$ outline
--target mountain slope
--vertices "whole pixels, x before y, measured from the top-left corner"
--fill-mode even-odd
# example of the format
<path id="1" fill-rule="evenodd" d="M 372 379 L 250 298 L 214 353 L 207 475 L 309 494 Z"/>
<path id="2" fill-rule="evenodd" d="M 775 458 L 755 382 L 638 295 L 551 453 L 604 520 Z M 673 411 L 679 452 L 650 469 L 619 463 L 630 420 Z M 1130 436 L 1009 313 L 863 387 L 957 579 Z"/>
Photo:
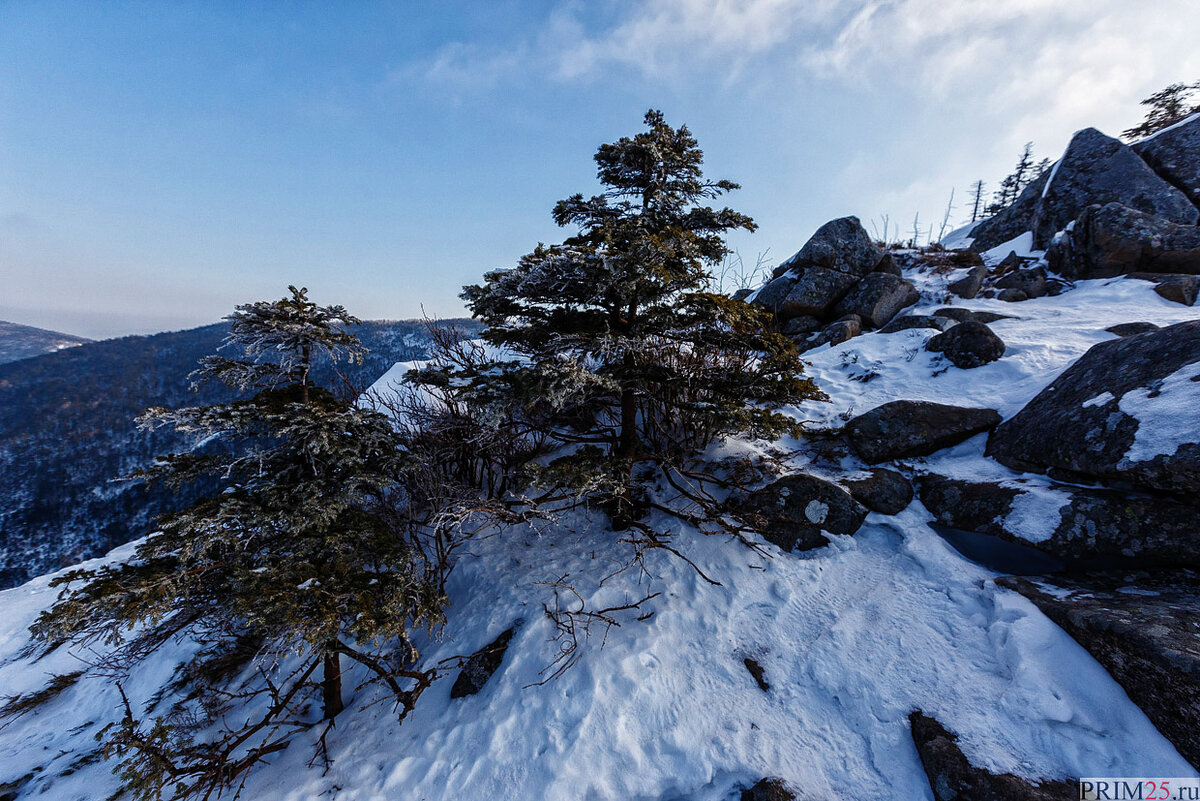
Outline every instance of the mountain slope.
<path id="1" fill-rule="evenodd" d="M 100 341 L 0 366 L 0 587 L 12 586 L 37 574 L 96 556 L 143 533 L 167 504 L 184 500 L 134 483 L 114 481 L 163 454 L 191 445 L 173 430 L 139 431 L 133 420 L 151 405 L 171 407 L 226 401 L 232 394 L 221 385 L 209 385 L 192 392 L 187 377 L 201 358 L 217 350 L 228 332 L 224 323 L 189 330 Z M 427 337 L 424 322 L 372 322 L 363 323 L 358 333 L 370 351 L 362 365 L 342 366 L 346 380 L 358 387 L 367 386 L 396 361 L 423 357 Z M 471 321 L 448 321 L 471 327 Z"/>
<path id="2" fill-rule="evenodd" d="M 0 364 L 11 362 L 84 344 L 92 341 L 90 339 L 5 321 L 0 321 Z"/>

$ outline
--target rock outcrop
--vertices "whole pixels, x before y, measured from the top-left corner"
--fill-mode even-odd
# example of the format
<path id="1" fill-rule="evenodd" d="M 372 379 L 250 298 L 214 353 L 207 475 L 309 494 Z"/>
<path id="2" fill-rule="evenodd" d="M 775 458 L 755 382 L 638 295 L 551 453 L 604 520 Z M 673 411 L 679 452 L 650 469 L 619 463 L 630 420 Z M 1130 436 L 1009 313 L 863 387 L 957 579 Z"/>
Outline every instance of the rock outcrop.
<path id="1" fill-rule="evenodd" d="M 1035 783 L 1011 774 L 995 774 L 971 764 L 957 744 L 958 737 L 933 718 L 918 710 L 910 713 L 909 720 L 913 740 L 931 787 L 935 801 L 1069 801 L 1079 797 L 1076 784 L 1063 780 L 1051 780 Z"/>
<path id="2" fill-rule="evenodd" d="M 831 221 L 822 226 L 799 251 L 775 270 L 772 279 L 753 296 L 751 302 L 770 310 L 775 316 L 780 329 L 792 335 L 804 350 L 823 344 L 836 343 L 859 333 L 862 328 L 880 328 L 892 319 L 898 311 L 916 302 L 919 296 L 914 287 L 900 275 L 900 268 L 893 257 L 876 246 L 857 218 L 847 217 Z M 827 328 L 816 334 L 818 327 L 807 327 L 807 331 L 792 331 L 792 320 L 816 320 Z M 856 330 L 831 324 L 846 322 L 852 315 L 860 328 Z"/>
<path id="3" fill-rule="evenodd" d="M 973 319 L 958 324 L 946 331 L 931 338 L 925 345 L 926 349 L 932 352 L 941 352 L 954 365 L 962 369 L 971 369 L 997 360 L 1003 356 L 1006 348 L 1004 343 L 986 324 Z"/>
<path id="4" fill-rule="evenodd" d="M 1055 271 L 1070 278 L 1081 279 L 1102 278 L 1137 272 L 1150 272 L 1200 274 L 1200 229 L 1194 225 L 1181 225 L 1140 211 L 1118 202 L 1111 202 L 1104 205 L 1093 205 L 1085 209 L 1072 229 L 1054 241 L 1047 252 L 1047 260 Z"/>
<path id="5" fill-rule="evenodd" d="M 873 464 L 896 459 L 925 456 L 947 447 L 957 444 L 998 424 L 1001 418 L 995 410 L 959 407 L 925 401 L 900 400 L 886 403 L 848 421 L 844 430 L 852 446 L 866 462 Z"/>
<path id="6" fill-rule="evenodd" d="M 996 584 L 1014 590 L 1028 598 L 1095 657 L 1189 763 L 1200 767 L 1200 576 L 1189 570 L 1148 573 L 1127 572 L 1090 575 L 1076 578 L 1044 577 L 1036 581 L 1014 577 L 997 578 Z"/>
<path id="7" fill-rule="evenodd" d="M 829 542 L 822 532 L 834 534 L 853 534 L 859 529 L 868 511 L 846 491 L 837 485 L 811 475 L 795 474 L 786 476 L 751 494 L 748 499 L 733 506 L 732 513 L 760 532 L 766 540 L 787 551 L 795 549 L 807 550 L 824 546 Z"/>
<path id="8" fill-rule="evenodd" d="M 1076 132 L 1058 164 L 1027 187 L 1013 205 L 977 226 L 972 232 L 974 248 L 981 250 L 991 249 L 1028 230 L 1033 231 L 1034 247 L 1045 250 L 1055 233 L 1064 229 L 1090 205 L 1116 202 L 1175 223 L 1194 226 L 1200 214 L 1200 209 L 1181 191 L 1157 175 L 1138 154 L 1122 143 L 1092 128 Z"/>
<path id="9" fill-rule="evenodd" d="M 914 496 L 912 485 L 906 477 L 897 471 L 884 468 L 874 468 L 864 477 L 847 480 L 843 482 L 853 498 L 872 511 L 888 515 L 898 514 L 910 504 Z"/>
<path id="10" fill-rule="evenodd" d="M 1095 345 L 1010 419 L 999 426 L 990 437 L 986 453 L 1012 469 L 1080 477 L 1192 498 L 1200 497 L 1200 433 L 1193 410 L 1200 409 L 1200 321 L 1191 321 Z"/>
<path id="11" fill-rule="evenodd" d="M 1193 114 L 1190 118 L 1137 143 L 1131 145 L 1132 150 L 1145 160 L 1158 175 L 1183 192 L 1196 206 L 1200 208 L 1200 114 Z"/>
<path id="12" fill-rule="evenodd" d="M 1113 566 L 1117 564 L 1141 567 L 1200 566 L 1200 537 L 1195 536 L 1198 509 L 1188 504 L 1152 495 L 1061 485 L 1037 488 L 1019 481 L 1001 482 L 967 481 L 929 474 L 918 480 L 920 500 L 939 526 L 985 535 L 1037 549 L 1056 558 L 1075 569 Z"/>

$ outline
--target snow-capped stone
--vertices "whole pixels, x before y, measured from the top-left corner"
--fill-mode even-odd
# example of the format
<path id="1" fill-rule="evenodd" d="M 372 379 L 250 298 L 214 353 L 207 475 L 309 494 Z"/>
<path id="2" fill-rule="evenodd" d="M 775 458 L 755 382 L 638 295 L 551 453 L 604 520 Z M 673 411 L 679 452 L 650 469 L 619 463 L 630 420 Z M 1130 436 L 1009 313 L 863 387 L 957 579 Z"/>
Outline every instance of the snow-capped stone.
<path id="1" fill-rule="evenodd" d="M 952 294 L 965 299 L 974 299 L 982 288 L 984 279 L 988 276 L 988 270 L 986 266 L 980 265 L 968 269 L 964 276 L 948 284 L 947 288 Z"/>
<path id="2" fill-rule="evenodd" d="M 966 408 L 924 401 L 900 400 L 886 403 L 848 421 L 844 430 L 853 447 L 865 461 L 872 464 L 896 459 L 930 455 L 939 450 L 959 443 L 998 424 L 1001 416 L 993 409 Z"/>
<path id="3" fill-rule="evenodd" d="M 1194 411 L 1200 408 L 1200 319 L 1133 336 L 1098 343 L 989 436 L 986 453 L 1012 469 L 1043 472 L 1051 469 L 1194 498 L 1200 495 L 1200 436 Z M 1115 397 L 1110 402 L 1086 407 L 1082 404 L 1108 391 Z"/>

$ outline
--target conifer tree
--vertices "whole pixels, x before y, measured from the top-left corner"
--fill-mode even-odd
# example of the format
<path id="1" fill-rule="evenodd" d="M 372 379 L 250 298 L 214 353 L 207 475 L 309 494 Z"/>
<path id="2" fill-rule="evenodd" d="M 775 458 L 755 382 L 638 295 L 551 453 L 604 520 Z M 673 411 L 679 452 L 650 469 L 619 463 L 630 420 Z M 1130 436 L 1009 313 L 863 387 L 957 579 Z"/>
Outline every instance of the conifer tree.
<path id="1" fill-rule="evenodd" d="M 249 396 L 224 405 L 149 410 L 141 420 L 145 426 L 169 425 L 223 445 L 212 452 L 175 454 L 162 458 L 143 475 L 175 487 L 206 481 L 217 490 L 184 509 L 164 517 L 129 562 L 73 571 L 53 582 L 67 589 L 33 627 L 34 637 L 51 648 L 65 642 L 104 642 L 114 648 L 107 661 L 124 672 L 178 634 L 203 644 L 199 657 L 179 675 L 175 688 L 182 700 L 150 722 L 140 721 L 127 699 L 125 721 L 107 731 L 106 754 L 122 757 L 124 777 L 143 797 L 154 798 L 167 786 L 180 796 L 218 793 L 266 755 L 285 747 L 295 730 L 316 722 L 302 711 L 319 698 L 320 718 L 331 720 L 343 709 L 342 656 L 359 662 L 410 706 L 401 682 L 412 678 L 421 688 L 430 678 L 412 668 L 411 628 L 438 623 L 444 601 L 427 574 L 420 549 L 395 531 L 386 512 L 386 499 L 403 467 L 403 453 L 389 419 L 311 381 L 316 360 L 359 360 L 365 351 L 347 327 L 360 322 L 340 306 L 319 307 L 293 286 L 289 298 L 239 306 L 231 316 L 228 346 L 242 349 L 240 357 L 208 356 L 193 375 L 195 382 L 216 378 Z M 258 665 L 263 680 L 238 693 L 224 685 L 251 661 Z"/>
<path id="2" fill-rule="evenodd" d="M 972 196 L 972 206 L 971 223 L 978 221 L 984 212 L 983 199 L 983 194 L 985 190 L 985 185 L 983 180 L 979 180 L 971 186 Z"/>
<path id="3" fill-rule="evenodd" d="M 710 271 L 728 252 L 723 236 L 733 229 L 754 230 L 752 219 L 729 208 L 715 209 L 703 203 L 738 187 L 733 182 L 707 180 L 702 173 L 702 152 L 686 126 L 673 128 L 653 109 L 645 115 L 646 131 L 600 147 L 595 156 L 602 193 L 586 198 L 580 193 L 559 202 L 552 212 L 556 224 L 577 229 L 559 245 L 539 245 L 514 268 L 487 273 L 484 284 L 466 287 L 463 296 L 476 318 L 486 323 L 485 340 L 514 356 L 467 375 L 424 375 L 417 380 L 454 383 L 503 411 L 495 419 L 519 418 L 566 449 L 540 478 L 605 502 L 616 530 L 627 528 L 640 516 L 643 499 L 633 479 L 634 465 L 644 461 L 668 471 L 721 436 L 737 433 L 772 436 L 789 429 L 791 421 L 773 410 L 778 406 L 821 395 L 804 372 L 792 341 L 765 328 L 766 314 L 750 305 L 713 292 Z"/>
<path id="4" fill-rule="evenodd" d="M 1150 107 L 1145 119 L 1138 125 L 1123 131 L 1122 136 L 1129 140 L 1143 138 L 1171 126 L 1191 115 L 1200 112 L 1200 102 L 1192 102 L 1200 92 L 1200 81 L 1192 84 L 1174 83 L 1142 100 L 1139 104 Z"/>

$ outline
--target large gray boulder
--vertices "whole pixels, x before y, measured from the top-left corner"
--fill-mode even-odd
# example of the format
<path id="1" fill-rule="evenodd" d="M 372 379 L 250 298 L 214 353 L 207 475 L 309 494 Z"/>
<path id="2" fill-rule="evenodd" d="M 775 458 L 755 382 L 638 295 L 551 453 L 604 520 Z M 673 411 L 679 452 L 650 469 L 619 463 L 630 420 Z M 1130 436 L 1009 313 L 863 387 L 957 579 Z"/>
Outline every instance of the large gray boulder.
<path id="1" fill-rule="evenodd" d="M 1025 230 L 1033 231 L 1035 248 L 1047 248 L 1056 232 L 1064 229 L 1090 205 L 1116 202 L 1178 224 L 1194 225 L 1200 216 L 1200 210 L 1179 190 L 1161 178 L 1128 146 L 1089 127 L 1076 133 L 1057 165 L 1028 187 L 1013 206 L 977 226 L 972 232 L 974 239 L 973 246 L 980 250 L 994 248 Z"/>
<path id="2" fill-rule="evenodd" d="M 1001 418 L 995 410 L 957 407 L 925 401 L 899 400 L 886 403 L 848 421 L 844 430 L 852 446 L 866 462 L 873 464 L 895 459 L 925 456 L 947 447 L 957 444 L 998 424 Z"/>
<path id="3" fill-rule="evenodd" d="M 1200 428 L 1197 424 L 1197 411 L 1200 407 L 1200 319 L 1095 345 L 1013 417 L 997 427 L 988 440 L 987 454 L 1013 469 L 1081 477 L 1193 498 L 1200 497 Z"/>
<path id="4" fill-rule="evenodd" d="M 1200 767 L 1200 626 L 1200 577 L 1190 569 L 1147 573 L 1116 572 L 1068 578 L 1063 576 L 1041 577 L 1036 580 L 1013 577 L 998 578 L 996 584 L 1021 593 L 1093 655 L 1189 763 Z"/>
<path id="5" fill-rule="evenodd" d="M 1073 567 L 1119 564 L 1132 567 L 1200 566 L 1200 537 L 1196 536 L 1197 507 L 1152 495 L 1061 485 L 1033 487 L 1020 482 L 985 482 L 961 480 L 930 474 L 918 480 L 919 498 L 939 526 L 993 537 L 1034 548 L 1059 559 Z"/>
<path id="6" fill-rule="evenodd" d="M 857 314 L 868 328 L 879 328 L 887 324 L 901 309 L 915 304 L 921 298 L 913 285 L 901 277 L 882 272 L 874 272 L 862 278 L 836 306 L 834 314 L 838 315 Z"/>
<path id="7" fill-rule="evenodd" d="M 821 267 L 811 267 L 806 269 L 792 281 L 786 294 L 779 303 L 776 311 L 779 316 L 785 319 L 808 315 L 822 318 L 828 316 L 837 302 L 854 286 L 858 279 L 854 275 L 833 269 Z"/>
<path id="8" fill-rule="evenodd" d="M 1143 158 L 1155 172 L 1187 195 L 1194 205 L 1200 207 L 1200 114 L 1194 114 L 1187 120 L 1132 145 L 1133 151 Z"/>
<path id="9" fill-rule="evenodd" d="M 847 492 L 835 484 L 810 475 L 795 474 L 786 476 L 751 494 L 745 501 L 735 504 L 731 511 L 748 525 L 755 528 L 769 541 L 786 551 L 795 549 L 806 550 L 824 546 L 829 542 L 822 532 L 834 534 L 854 534 L 861 525 L 868 511 Z"/>
<path id="10" fill-rule="evenodd" d="M 873 468 L 864 477 L 845 480 L 843 483 L 853 498 L 872 511 L 888 515 L 897 515 L 913 501 L 914 492 L 911 484 L 907 478 L 899 472 L 885 468 Z"/>
<path id="11" fill-rule="evenodd" d="M 833 220 L 822 225 L 799 251 L 780 266 L 789 270 L 802 271 L 812 267 L 820 267 L 835 270 L 862 278 L 874 269 L 884 254 L 875 244 L 856 216 L 850 216 Z"/>
<path id="12" fill-rule="evenodd" d="M 1071 278 L 1081 279 L 1102 278 L 1137 272 L 1200 274 L 1200 228 L 1193 225 L 1180 225 L 1129 207 L 1120 203 L 1089 206 L 1081 215 L 1072 230 L 1055 241 L 1048 250 L 1047 258 L 1056 272 Z"/>

